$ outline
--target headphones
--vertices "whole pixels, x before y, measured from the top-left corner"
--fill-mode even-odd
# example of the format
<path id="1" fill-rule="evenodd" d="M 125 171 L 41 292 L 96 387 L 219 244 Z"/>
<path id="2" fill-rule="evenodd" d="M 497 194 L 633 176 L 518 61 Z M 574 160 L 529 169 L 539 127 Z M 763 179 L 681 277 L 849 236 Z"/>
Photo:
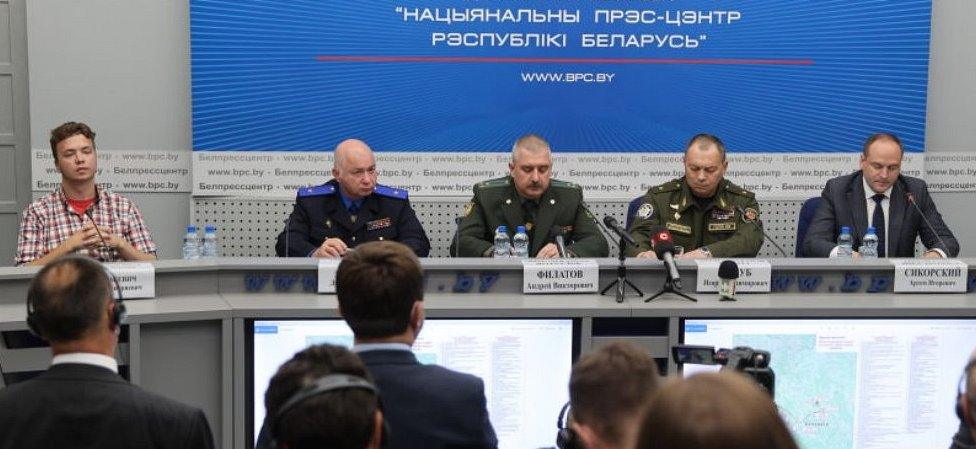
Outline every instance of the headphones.
<path id="1" fill-rule="evenodd" d="M 372 383 L 361 377 L 347 374 L 330 374 L 319 378 L 310 384 L 300 389 L 287 399 L 268 423 L 268 431 L 271 438 L 271 446 L 277 449 L 279 437 L 278 432 L 279 423 L 284 415 L 302 403 L 314 397 L 327 393 L 341 390 L 352 389 L 366 390 L 377 397 L 377 410 L 383 410 L 378 389 Z M 381 447 L 387 447 L 389 431 L 387 422 L 384 417 L 381 432 Z"/>
<path id="2" fill-rule="evenodd" d="M 571 420 L 571 409 L 570 404 L 568 401 L 561 409 L 557 418 L 557 426 L 556 447 L 559 449 L 579 449 L 580 447 L 576 433 L 570 426 Z"/>
<path id="3" fill-rule="evenodd" d="M 122 301 L 122 291 L 117 279 L 112 272 L 97 262 L 82 256 L 68 256 L 64 258 L 75 259 L 84 263 L 97 264 L 111 281 L 115 294 L 112 298 L 113 305 L 112 309 L 111 322 L 111 326 L 121 326 L 127 315 L 127 310 L 125 305 Z M 40 328 L 39 321 L 34 306 L 36 293 L 33 287 L 29 289 L 26 301 L 26 311 L 27 309 L 26 323 L 31 333 L 39 338 L 44 339 Z"/>
<path id="4" fill-rule="evenodd" d="M 964 368 L 959 381 L 957 401 L 955 408 L 956 415 L 966 426 L 971 428 L 976 427 L 976 410 L 969 410 L 971 416 L 974 422 L 967 422 L 964 411 L 964 403 L 968 400 L 965 386 L 968 380 L 970 373 L 976 366 L 976 357 L 975 359 L 970 360 Z"/>

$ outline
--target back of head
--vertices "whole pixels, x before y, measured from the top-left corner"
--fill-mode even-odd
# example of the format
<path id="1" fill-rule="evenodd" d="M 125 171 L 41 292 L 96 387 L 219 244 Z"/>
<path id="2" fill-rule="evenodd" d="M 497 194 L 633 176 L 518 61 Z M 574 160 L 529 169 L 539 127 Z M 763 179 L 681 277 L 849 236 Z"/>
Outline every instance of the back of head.
<path id="1" fill-rule="evenodd" d="M 106 302 L 110 300 L 112 291 L 111 282 L 105 269 L 99 262 L 80 256 L 68 256 L 56 260 L 43 267 L 32 281 L 29 288 L 27 302 L 29 325 L 43 338 L 52 343 L 68 342 L 80 339 L 97 326 L 104 314 Z"/>
<path id="2" fill-rule="evenodd" d="M 637 445 L 637 449 L 797 449 L 796 445 L 770 398 L 755 382 L 740 373 L 726 372 L 697 374 L 687 379 L 675 379 L 662 387 L 652 401 L 644 417 Z"/>
<path id="3" fill-rule="evenodd" d="M 589 426 L 605 441 L 611 444 L 620 445 L 629 433 L 628 422 L 638 418 L 657 389 L 660 382 L 658 368 L 653 358 L 634 344 L 626 342 L 614 342 L 580 358 L 572 369 L 569 387 L 572 415 L 575 422 Z"/>
<path id="4" fill-rule="evenodd" d="M 378 398 L 376 394 L 362 388 L 344 388 L 317 394 L 301 401 L 290 407 L 278 416 L 287 401 L 322 377 L 334 374 L 345 374 L 371 381 L 363 363 L 355 354 L 340 346 L 323 344 L 312 346 L 296 354 L 281 366 L 271 380 L 265 396 L 265 403 L 270 431 L 280 448 L 286 446 L 290 449 L 321 448 L 344 449 L 363 449 L 370 443 L 375 425 L 375 413 L 378 409 Z"/>
<path id="5" fill-rule="evenodd" d="M 361 244 L 344 257 L 338 268 L 336 276 L 336 290 L 341 313 L 357 338 L 383 338 L 401 334 L 407 330 L 415 301 L 423 300 L 423 276 L 419 261 L 414 253 L 405 245 L 390 241 L 379 241 Z"/>

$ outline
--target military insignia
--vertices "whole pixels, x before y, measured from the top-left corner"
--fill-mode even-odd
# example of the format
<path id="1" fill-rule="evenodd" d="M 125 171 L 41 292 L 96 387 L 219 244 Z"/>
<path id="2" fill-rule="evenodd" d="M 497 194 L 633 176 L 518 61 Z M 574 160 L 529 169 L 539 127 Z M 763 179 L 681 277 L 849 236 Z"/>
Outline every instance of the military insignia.
<path id="1" fill-rule="evenodd" d="M 735 213 L 734 209 L 728 208 L 729 209 L 721 208 L 716 208 L 711 211 L 710 215 L 713 220 L 730 220 L 734 219 L 734 215 Z"/>
<path id="2" fill-rule="evenodd" d="M 510 205 L 512 201 L 511 199 L 506 199 L 505 202 L 506 205 Z"/>
<path id="3" fill-rule="evenodd" d="M 551 205 L 555 205 L 556 201 L 555 199 L 550 199 L 550 203 Z"/>
<path id="4" fill-rule="evenodd" d="M 639 208 L 637 212 L 637 217 L 644 219 L 648 219 L 652 215 L 654 210 L 652 204 L 648 203 L 643 203 Z"/>
<path id="5" fill-rule="evenodd" d="M 730 232 L 736 230 L 736 224 L 733 220 L 733 222 L 708 223 L 708 232 Z"/>
<path id="6" fill-rule="evenodd" d="M 469 216 L 473 210 L 474 204 L 473 202 L 469 202 L 464 206 L 463 215 L 465 217 Z"/>
<path id="7" fill-rule="evenodd" d="M 330 219 L 326 219 L 325 223 L 325 227 L 327 228 L 331 228 L 332 227 L 332 223 Z"/>
<path id="8" fill-rule="evenodd" d="M 756 209 L 749 207 L 751 208 L 745 208 L 743 212 L 743 216 L 742 218 L 743 222 L 755 222 L 758 218 L 759 213 Z"/>
<path id="9" fill-rule="evenodd" d="M 392 226 L 392 222 L 391 218 L 387 217 L 381 219 L 370 221 L 366 223 L 366 227 L 367 231 L 372 231 L 385 228 Z"/>
<path id="10" fill-rule="evenodd" d="M 669 204 L 669 207 L 672 209 L 677 210 L 679 209 L 679 205 L 677 204 Z"/>
<path id="11" fill-rule="evenodd" d="M 690 226 L 686 225 L 678 224 L 680 223 L 667 222 L 666 227 L 667 229 L 676 233 L 687 235 L 692 235 L 692 230 Z"/>
<path id="12" fill-rule="evenodd" d="M 674 214 L 674 218 L 675 220 L 679 220 L 681 216 L 680 212 L 675 212 Z"/>

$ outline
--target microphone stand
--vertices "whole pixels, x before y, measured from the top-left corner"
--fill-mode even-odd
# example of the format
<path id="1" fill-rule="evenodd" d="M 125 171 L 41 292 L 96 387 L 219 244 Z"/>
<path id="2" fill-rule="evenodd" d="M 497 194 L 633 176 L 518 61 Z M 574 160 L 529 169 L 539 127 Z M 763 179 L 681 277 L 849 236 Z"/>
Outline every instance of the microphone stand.
<path id="1" fill-rule="evenodd" d="M 637 297 L 643 297 L 644 295 L 642 291 L 626 278 L 627 269 L 625 263 L 625 250 L 626 244 L 625 240 L 621 237 L 618 247 L 618 256 L 617 279 L 602 289 L 600 294 L 605 296 L 611 288 L 616 286 L 615 293 L 617 303 L 622 303 L 627 295 L 626 291 L 627 285 L 635 292 Z"/>
<path id="2" fill-rule="evenodd" d="M 667 293 L 673 294 L 693 302 L 698 302 L 697 299 L 683 293 L 680 289 L 680 284 L 675 283 L 671 276 L 670 271 L 665 267 L 666 278 L 664 284 L 659 291 L 652 296 L 644 300 L 645 303 L 649 302 Z"/>

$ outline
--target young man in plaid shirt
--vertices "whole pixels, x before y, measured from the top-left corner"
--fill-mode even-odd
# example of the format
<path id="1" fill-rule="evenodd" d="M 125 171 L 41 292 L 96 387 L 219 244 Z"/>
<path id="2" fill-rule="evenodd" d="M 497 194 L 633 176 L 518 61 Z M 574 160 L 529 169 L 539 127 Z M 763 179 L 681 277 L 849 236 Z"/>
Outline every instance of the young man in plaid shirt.
<path id="1" fill-rule="evenodd" d="M 50 143 L 56 167 L 62 176 L 62 184 L 51 193 L 35 201 L 25 209 L 21 220 L 15 265 L 43 265 L 63 255 L 77 252 L 104 261 L 140 261 L 156 259 L 156 247 L 137 207 L 125 197 L 108 191 L 96 185 L 97 159 L 94 140 L 96 135 L 85 123 L 67 122 L 52 130 Z"/>

